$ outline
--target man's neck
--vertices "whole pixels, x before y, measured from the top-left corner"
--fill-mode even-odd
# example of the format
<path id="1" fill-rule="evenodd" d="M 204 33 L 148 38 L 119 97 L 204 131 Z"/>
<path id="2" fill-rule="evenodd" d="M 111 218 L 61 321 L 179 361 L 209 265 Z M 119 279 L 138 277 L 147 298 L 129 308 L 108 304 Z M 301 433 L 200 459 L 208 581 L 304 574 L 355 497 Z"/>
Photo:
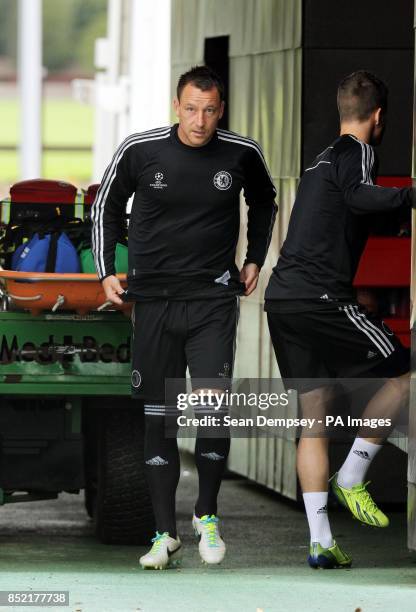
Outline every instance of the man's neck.
<path id="1" fill-rule="evenodd" d="M 206 142 L 198 143 L 192 143 L 187 137 L 185 133 L 182 129 L 180 123 L 178 125 L 177 135 L 180 141 L 184 144 L 191 147 L 196 148 L 200 148 L 205 146 L 212 140 L 213 136 L 213 134 Z"/>
<path id="2" fill-rule="evenodd" d="M 340 130 L 340 135 L 351 135 L 363 142 L 368 144 L 370 143 L 371 129 L 370 125 L 366 122 L 357 122 L 345 122 L 341 123 Z"/>

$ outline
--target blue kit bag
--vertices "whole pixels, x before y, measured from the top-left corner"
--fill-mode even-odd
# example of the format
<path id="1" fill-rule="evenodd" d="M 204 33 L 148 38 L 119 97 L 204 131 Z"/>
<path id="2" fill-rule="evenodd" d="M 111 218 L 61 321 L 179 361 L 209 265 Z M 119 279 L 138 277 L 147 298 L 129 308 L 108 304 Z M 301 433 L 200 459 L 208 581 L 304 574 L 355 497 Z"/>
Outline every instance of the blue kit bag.
<path id="1" fill-rule="evenodd" d="M 12 257 L 12 269 L 16 271 L 37 272 L 74 273 L 80 272 L 80 263 L 76 248 L 68 237 L 64 232 L 54 232 L 45 234 L 35 233 L 30 240 L 18 246 Z"/>

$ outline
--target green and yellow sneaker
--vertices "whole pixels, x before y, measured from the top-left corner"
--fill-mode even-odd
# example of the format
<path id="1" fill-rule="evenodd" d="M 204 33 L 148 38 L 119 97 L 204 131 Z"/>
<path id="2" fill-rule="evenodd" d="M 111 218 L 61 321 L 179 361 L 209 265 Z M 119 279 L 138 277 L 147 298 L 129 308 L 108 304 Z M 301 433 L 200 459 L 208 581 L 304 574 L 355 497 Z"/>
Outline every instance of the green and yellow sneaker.
<path id="1" fill-rule="evenodd" d="M 180 563 L 182 550 L 181 549 L 181 542 L 178 536 L 177 539 L 170 537 L 168 532 L 160 533 L 156 531 L 156 536 L 151 541 L 153 545 L 148 553 L 140 557 L 139 562 L 143 569 L 157 569 L 162 570 Z"/>
<path id="2" fill-rule="evenodd" d="M 224 558 L 226 550 L 226 546 L 224 541 L 221 536 L 218 526 L 219 518 L 215 515 L 205 515 L 199 518 L 194 515 L 192 523 L 195 534 L 199 540 L 199 552 L 202 562 L 209 564 L 220 564 Z"/>
<path id="3" fill-rule="evenodd" d="M 367 490 L 366 488 L 370 481 L 355 485 L 350 489 L 342 487 L 337 483 L 337 479 L 338 473 L 335 473 L 329 482 L 332 491 L 340 503 L 345 507 L 350 510 L 354 517 L 361 522 L 371 526 L 383 528 L 389 526 L 389 519 L 378 507 Z"/>
<path id="4" fill-rule="evenodd" d="M 352 563 L 352 559 L 345 553 L 341 549 L 334 539 L 332 547 L 326 548 L 322 547 L 319 542 L 312 542 L 310 545 L 310 552 L 307 560 L 311 568 L 316 569 L 322 568 L 323 569 L 346 568 L 350 567 Z"/>

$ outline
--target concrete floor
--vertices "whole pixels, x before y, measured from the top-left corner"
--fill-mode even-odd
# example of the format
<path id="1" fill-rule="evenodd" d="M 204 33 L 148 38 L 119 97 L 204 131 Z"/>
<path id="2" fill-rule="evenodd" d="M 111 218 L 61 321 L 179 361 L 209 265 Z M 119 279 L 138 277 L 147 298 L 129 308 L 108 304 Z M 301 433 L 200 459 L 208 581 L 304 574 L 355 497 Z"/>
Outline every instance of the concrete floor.
<path id="1" fill-rule="evenodd" d="M 404 512 L 390 512 L 391 526 L 386 530 L 373 530 L 359 524 L 342 511 L 332 513 L 334 535 L 355 561 L 351 570 L 313 571 L 305 563 L 307 552 L 307 529 L 303 513 L 297 506 L 243 479 L 229 479 L 224 482 L 220 502 L 223 531 L 228 547 L 227 559 L 221 566 L 208 568 L 200 563 L 190 525 L 196 486 L 196 473 L 185 465 L 178 496 L 179 531 L 184 543 L 184 559 L 181 569 L 161 572 L 139 570 L 137 559 L 144 549 L 100 545 L 93 537 L 91 524 L 84 511 L 82 496 L 62 495 L 58 501 L 11 505 L 0 508 L 0 590 L 70 590 L 70 607 L 50 609 L 87 612 L 180 612 L 269 612 L 274 611 L 297 612 L 371 612 L 388 611 L 413 612 L 416 608 L 416 556 L 406 550 L 406 518 Z M 0 607 L 10 612 L 28 609 L 20 607 Z M 46 610 L 39 606 L 31 610 Z"/>

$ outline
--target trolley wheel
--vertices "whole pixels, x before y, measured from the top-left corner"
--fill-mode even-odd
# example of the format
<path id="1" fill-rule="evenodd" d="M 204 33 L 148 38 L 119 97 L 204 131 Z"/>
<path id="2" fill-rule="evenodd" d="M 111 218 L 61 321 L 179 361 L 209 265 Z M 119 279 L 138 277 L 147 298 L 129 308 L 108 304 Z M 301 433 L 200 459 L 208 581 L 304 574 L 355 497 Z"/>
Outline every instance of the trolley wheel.
<path id="1" fill-rule="evenodd" d="M 96 534 L 100 541 L 109 544 L 125 544 L 140 545 L 148 543 L 155 530 L 154 517 L 149 492 L 144 473 L 144 459 L 143 455 L 144 439 L 144 414 L 143 407 L 139 402 L 121 398 L 106 398 L 100 401 L 101 406 L 95 409 L 93 419 L 96 425 L 96 477 L 90 474 L 86 480 L 86 508 L 92 510 Z"/>

